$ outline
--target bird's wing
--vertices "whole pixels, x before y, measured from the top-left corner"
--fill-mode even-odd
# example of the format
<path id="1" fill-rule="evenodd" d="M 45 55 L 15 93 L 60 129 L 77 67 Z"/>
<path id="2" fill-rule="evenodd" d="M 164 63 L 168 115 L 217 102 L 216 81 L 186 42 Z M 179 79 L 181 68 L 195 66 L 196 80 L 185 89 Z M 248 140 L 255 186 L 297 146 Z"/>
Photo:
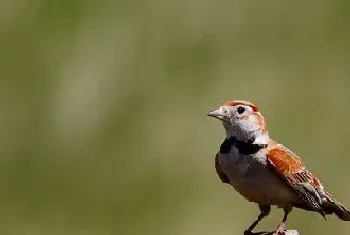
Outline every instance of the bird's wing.
<path id="1" fill-rule="evenodd" d="M 215 157 L 215 168 L 218 175 L 220 179 L 223 183 L 228 183 L 228 184 L 230 183 L 229 179 L 222 170 L 219 163 L 218 157 L 219 153 L 217 153 Z"/>
<path id="2" fill-rule="evenodd" d="M 274 144 L 268 147 L 267 158 L 268 162 L 271 167 L 286 184 L 291 187 L 308 206 L 313 210 L 318 212 L 323 216 L 325 216 L 322 206 L 322 202 L 320 192 L 319 194 L 319 189 L 323 190 L 323 186 L 320 184 L 319 180 L 315 177 L 307 170 L 299 157 L 295 154 L 285 147 L 279 144 Z"/>

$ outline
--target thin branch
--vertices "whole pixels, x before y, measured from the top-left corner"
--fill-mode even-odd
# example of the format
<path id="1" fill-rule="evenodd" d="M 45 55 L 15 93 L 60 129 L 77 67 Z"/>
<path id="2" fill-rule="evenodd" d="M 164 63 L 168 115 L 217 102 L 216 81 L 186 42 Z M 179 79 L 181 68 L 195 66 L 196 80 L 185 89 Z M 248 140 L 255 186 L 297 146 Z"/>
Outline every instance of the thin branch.
<path id="1" fill-rule="evenodd" d="M 300 233 L 296 230 L 286 230 L 284 235 L 300 235 Z M 273 232 L 259 232 L 255 233 L 251 233 L 251 235 L 272 235 L 275 233 Z"/>

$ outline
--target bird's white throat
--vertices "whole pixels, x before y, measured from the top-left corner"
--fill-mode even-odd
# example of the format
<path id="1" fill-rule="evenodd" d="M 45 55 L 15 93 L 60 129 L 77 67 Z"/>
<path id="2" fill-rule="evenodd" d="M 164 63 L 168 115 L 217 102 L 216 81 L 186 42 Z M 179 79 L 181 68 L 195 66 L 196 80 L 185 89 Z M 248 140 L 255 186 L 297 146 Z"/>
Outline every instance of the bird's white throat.
<path id="1" fill-rule="evenodd" d="M 234 137 L 236 139 L 240 141 L 247 142 L 250 140 L 254 139 L 254 144 L 262 144 L 260 145 L 268 144 L 269 140 L 269 135 L 267 131 L 264 131 L 259 128 L 254 129 L 252 128 L 248 131 L 242 129 L 236 126 L 236 127 L 232 125 L 227 123 L 223 123 L 226 134 L 226 138 Z"/>

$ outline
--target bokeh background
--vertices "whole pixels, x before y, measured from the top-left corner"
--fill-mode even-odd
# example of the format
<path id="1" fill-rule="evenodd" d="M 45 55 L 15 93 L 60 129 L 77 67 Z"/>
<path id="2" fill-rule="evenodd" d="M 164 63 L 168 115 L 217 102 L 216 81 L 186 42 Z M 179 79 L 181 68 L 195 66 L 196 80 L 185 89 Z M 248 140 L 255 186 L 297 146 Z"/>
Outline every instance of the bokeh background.
<path id="1" fill-rule="evenodd" d="M 78 0 L 1 0 L 0 6 L 0 234 L 9 235 L 130 235 L 178 235 L 240 234 L 258 215 L 257 206 L 249 203 L 228 186 L 221 184 L 214 170 L 214 156 L 225 135 L 219 123 L 206 117 L 207 111 L 230 99 L 250 100 L 258 105 L 268 121 L 271 136 L 302 156 L 306 164 L 341 202 L 350 207 L 349 163 L 350 39 L 350 3 L 344 0 L 324 1 L 276 1 L 150 0 L 146 1 Z M 332 215 L 326 222 L 318 214 L 296 210 L 289 217 L 288 227 L 297 229 L 303 234 L 350 234 L 350 223 L 339 221 Z M 274 210 L 271 216 L 260 224 L 258 230 L 273 230 L 283 212 Z"/>

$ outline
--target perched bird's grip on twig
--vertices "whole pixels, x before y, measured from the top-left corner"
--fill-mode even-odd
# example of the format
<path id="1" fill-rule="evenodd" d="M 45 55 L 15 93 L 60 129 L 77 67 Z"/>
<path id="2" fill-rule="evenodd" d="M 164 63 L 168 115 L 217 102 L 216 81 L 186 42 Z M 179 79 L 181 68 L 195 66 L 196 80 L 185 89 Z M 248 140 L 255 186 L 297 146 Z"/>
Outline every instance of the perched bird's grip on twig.
<path id="1" fill-rule="evenodd" d="M 286 230 L 284 235 L 300 235 L 300 233 L 296 230 Z M 275 233 L 273 232 L 259 232 L 255 233 L 251 233 L 251 235 L 272 235 Z"/>

